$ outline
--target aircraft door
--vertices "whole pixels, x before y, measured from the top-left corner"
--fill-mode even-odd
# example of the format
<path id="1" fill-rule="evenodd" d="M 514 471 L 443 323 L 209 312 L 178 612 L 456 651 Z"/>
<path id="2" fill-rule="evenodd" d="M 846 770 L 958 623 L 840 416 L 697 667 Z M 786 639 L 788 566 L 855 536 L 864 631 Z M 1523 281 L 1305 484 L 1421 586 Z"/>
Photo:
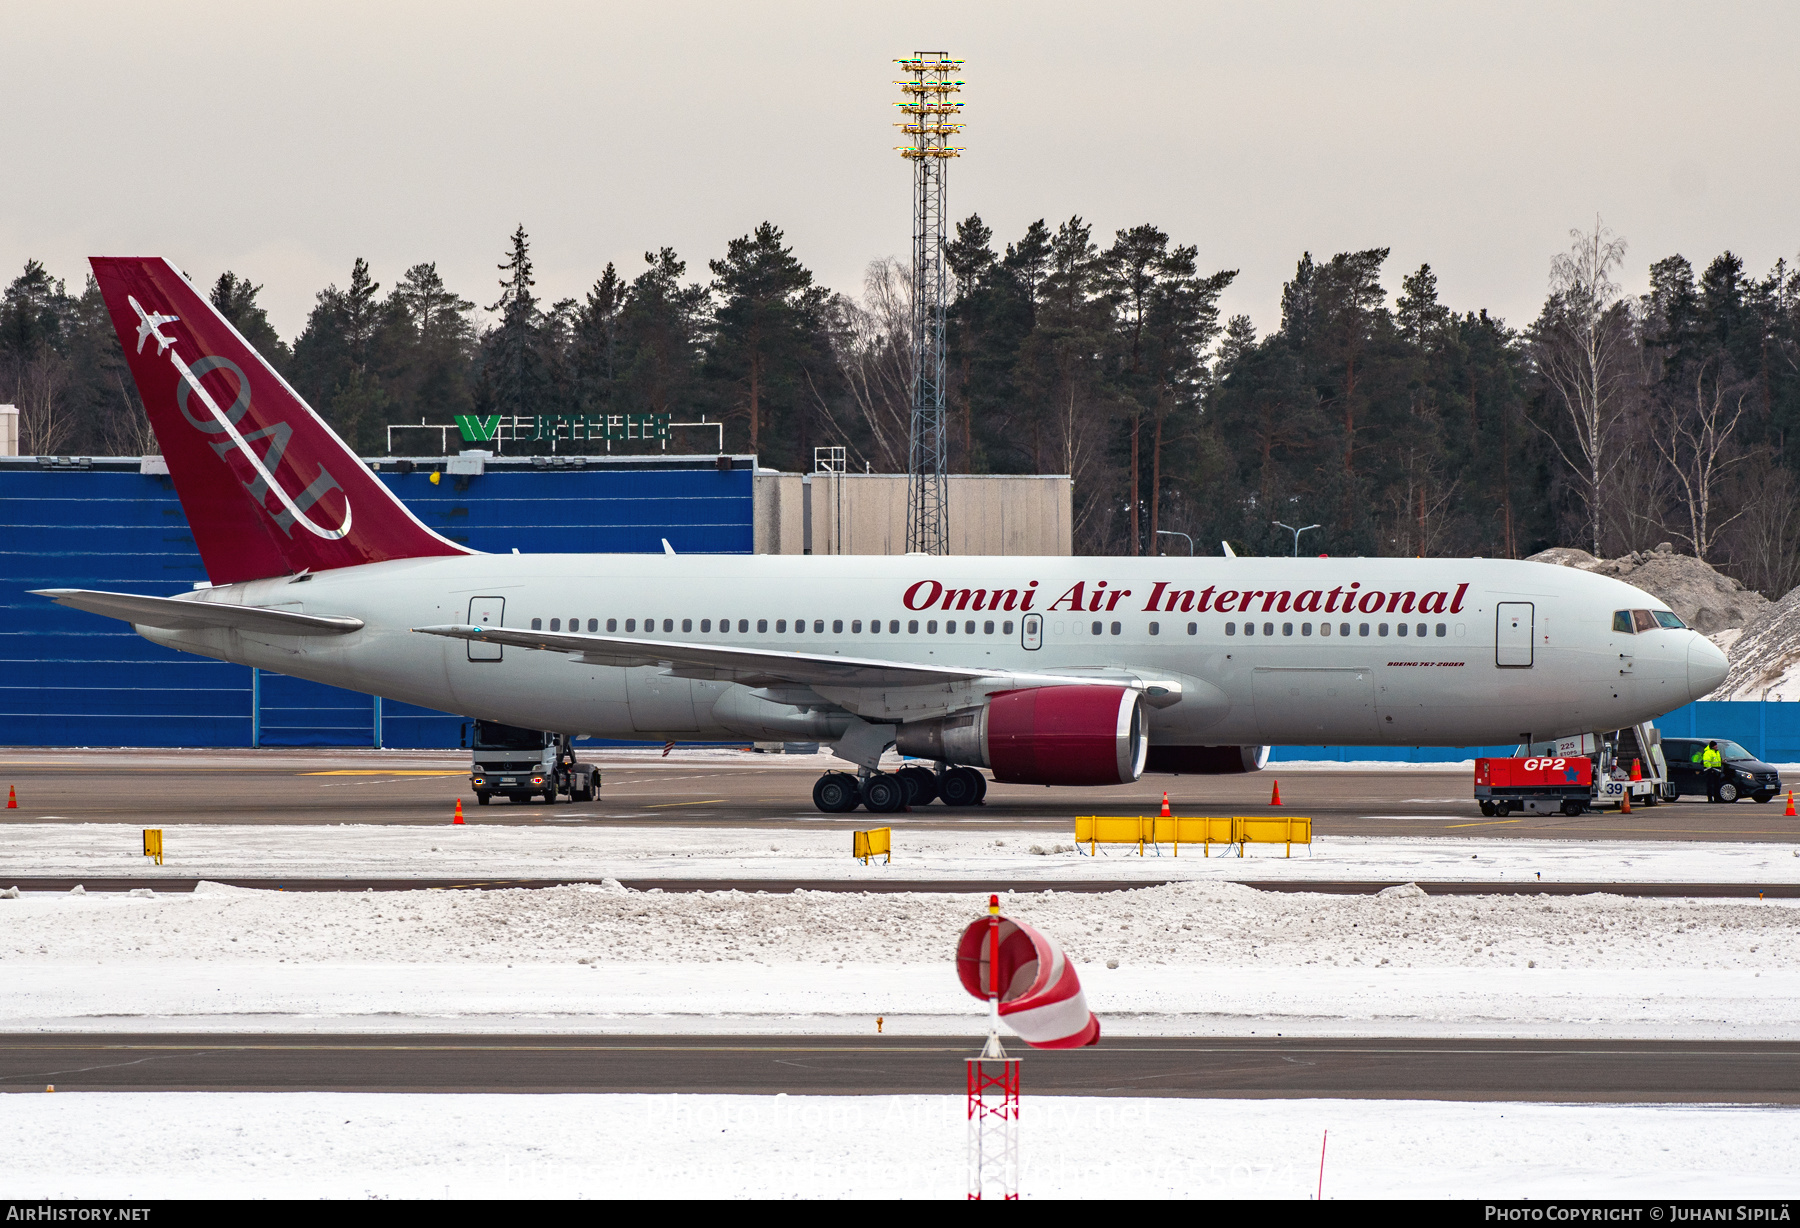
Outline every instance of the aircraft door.
<path id="1" fill-rule="evenodd" d="M 1534 604 L 1529 602 L 1502 602 L 1497 604 L 1497 619 L 1495 661 L 1497 667 L 1521 668 L 1533 666 L 1534 657 Z"/>
<path id="2" fill-rule="evenodd" d="M 1042 616 L 1037 614 L 1026 614 L 1021 620 L 1021 640 L 1023 648 L 1027 650 L 1037 650 L 1041 648 L 1042 642 Z"/>
<path id="3" fill-rule="evenodd" d="M 473 597 L 469 602 L 468 623 L 473 626 L 496 627 L 503 626 L 504 606 L 505 599 L 501 597 Z M 500 661 L 503 655 L 503 645 L 468 641 L 467 651 L 468 661 Z"/>

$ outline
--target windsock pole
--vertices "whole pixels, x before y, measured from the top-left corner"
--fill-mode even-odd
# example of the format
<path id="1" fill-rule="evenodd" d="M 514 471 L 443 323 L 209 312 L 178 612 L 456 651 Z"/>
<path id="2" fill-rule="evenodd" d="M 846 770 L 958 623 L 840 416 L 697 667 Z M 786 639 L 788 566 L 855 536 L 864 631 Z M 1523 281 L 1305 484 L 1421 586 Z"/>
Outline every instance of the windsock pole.
<path id="1" fill-rule="evenodd" d="M 990 1032 L 986 1045 L 978 1056 L 966 1059 L 968 1104 L 967 1115 L 968 1198 L 977 1201 L 993 1195 L 1009 1201 L 1018 1199 L 1019 1058 L 1007 1056 L 999 1039 L 1001 983 L 999 960 L 1001 915 L 997 893 L 990 896 L 986 949 L 988 969 L 987 990 Z"/>

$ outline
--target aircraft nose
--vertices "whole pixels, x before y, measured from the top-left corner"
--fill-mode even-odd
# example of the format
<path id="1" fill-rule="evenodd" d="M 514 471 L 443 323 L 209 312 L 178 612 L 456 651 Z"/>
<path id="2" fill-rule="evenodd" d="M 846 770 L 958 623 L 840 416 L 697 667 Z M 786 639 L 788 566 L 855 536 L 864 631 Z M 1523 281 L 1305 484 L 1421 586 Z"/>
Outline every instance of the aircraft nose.
<path id="1" fill-rule="evenodd" d="M 1696 633 L 1689 647 L 1687 671 L 1690 700 L 1698 700 L 1717 689 L 1727 676 L 1728 662 L 1726 654 L 1714 643 Z"/>

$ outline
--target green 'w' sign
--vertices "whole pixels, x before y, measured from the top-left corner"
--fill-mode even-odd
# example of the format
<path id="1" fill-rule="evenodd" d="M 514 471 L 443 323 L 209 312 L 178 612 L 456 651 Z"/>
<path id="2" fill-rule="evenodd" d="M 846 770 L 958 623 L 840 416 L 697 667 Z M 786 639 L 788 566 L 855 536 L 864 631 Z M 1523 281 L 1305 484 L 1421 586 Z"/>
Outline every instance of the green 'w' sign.
<path id="1" fill-rule="evenodd" d="M 500 415 L 496 414 L 484 418 L 470 414 L 456 414 L 455 418 L 458 429 L 464 441 L 471 443 L 490 442 L 495 438 L 500 422 Z"/>

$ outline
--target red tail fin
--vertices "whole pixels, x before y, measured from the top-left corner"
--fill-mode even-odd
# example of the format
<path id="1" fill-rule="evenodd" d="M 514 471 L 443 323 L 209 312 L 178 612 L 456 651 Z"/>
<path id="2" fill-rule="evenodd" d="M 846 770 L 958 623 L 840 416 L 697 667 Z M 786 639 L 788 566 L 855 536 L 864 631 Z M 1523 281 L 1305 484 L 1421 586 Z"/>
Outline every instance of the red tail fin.
<path id="1" fill-rule="evenodd" d="M 423 526 L 171 263 L 162 258 L 92 258 L 93 268 L 203 560 L 215 584 L 403 558 L 472 553 Z"/>

